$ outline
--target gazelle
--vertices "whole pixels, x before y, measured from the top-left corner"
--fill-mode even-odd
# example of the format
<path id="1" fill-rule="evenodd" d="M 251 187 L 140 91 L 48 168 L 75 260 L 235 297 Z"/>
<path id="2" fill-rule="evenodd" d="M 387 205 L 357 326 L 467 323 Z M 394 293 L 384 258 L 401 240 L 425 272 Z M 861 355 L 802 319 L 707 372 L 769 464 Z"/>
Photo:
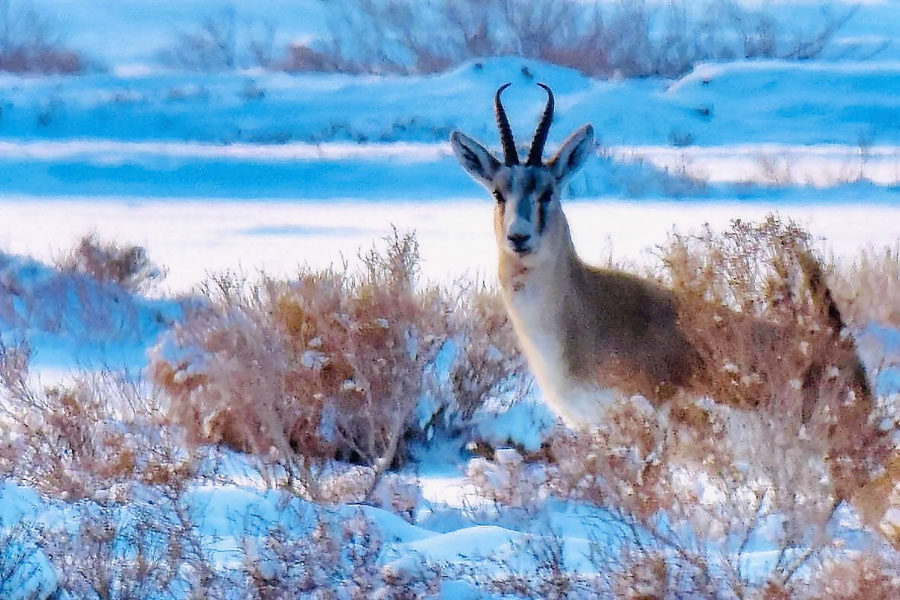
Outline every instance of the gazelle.
<path id="1" fill-rule="evenodd" d="M 542 154 L 553 116 L 554 100 L 551 88 L 539 83 L 549 96 L 525 163 L 520 164 L 511 129 L 500 98 L 508 83 L 497 90 L 494 102 L 504 158 L 502 163 L 480 144 L 456 130 L 451 134 L 451 144 L 463 168 L 494 196 L 494 227 L 499 253 L 499 277 L 503 299 L 520 344 L 546 401 L 572 426 L 594 424 L 602 419 L 605 406 L 620 394 L 640 394 L 649 399 L 665 399 L 676 389 L 687 386 L 697 366 L 697 357 L 679 328 L 675 299 L 670 291 L 650 281 L 618 271 L 594 268 L 581 261 L 575 251 L 568 224 L 560 203 L 561 192 L 569 179 L 595 151 L 592 125 L 584 125 L 572 134 L 549 161 L 543 163 Z"/>
<path id="2" fill-rule="evenodd" d="M 750 408 L 756 400 L 730 392 L 732 382 L 722 375 L 721 356 L 699 351 L 688 327 L 706 318 L 720 327 L 723 346 L 757 345 L 768 358 L 797 351 L 798 342 L 777 325 L 720 307 L 702 306 L 703 315 L 685 314 L 684 299 L 654 281 L 615 270 L 596 268 L 583 263 L 576 253 L 560 200 L 566 182 L 592 155 L 595 148 L 592 125 L 584 125 L 567 138 L 554 156 L 544 163 L 542 156 L 553 116 L 554 98 L 549 86 L 539 84 L 549 96 L 524 164 L 520 163 L 510 125 L 500 98 L 509 83 L 496 90 L 494 105 L 503 155 L 502 162 L 478 142 L 455 130 L 450 137 L 452 147 L 463 168 L 494 197 L 494 228 L 499 257 L 499 278 L 502 298 L 522 349 L 546 401 L 572 427 L 599 424 L 616 398 L 641 395 L 658 408 L 684 390 L 742 408 Z M 893 483 L 900 477 L 900 453 L 892 460 L 890 481 L 870 480 L 869 467 L 884 460 L 884 436 L 868 424 L 875 404 L 852 340 L 840 334 L 844 325 L 824 280 L 819 263 L 808 253 L 797 257 L 813 300 L 828 324 L 813 334 L 819 356 L 813 356 L 799 380 L 768 382 L 793 386 L 799 391 L 804 422 L 815 409 L 827 425 L 830 462 L 839 498 L 853 499 L 869 523 L 877 526 Z M 817 408 L 819 389 L 840 368 L 843 373 L 839 398 Z"/>

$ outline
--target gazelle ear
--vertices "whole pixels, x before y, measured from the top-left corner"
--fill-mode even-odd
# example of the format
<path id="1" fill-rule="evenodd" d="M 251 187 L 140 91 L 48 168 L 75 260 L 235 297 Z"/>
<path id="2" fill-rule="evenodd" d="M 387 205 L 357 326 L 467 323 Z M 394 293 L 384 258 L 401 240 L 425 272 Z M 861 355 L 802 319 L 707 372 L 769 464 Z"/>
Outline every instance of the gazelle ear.
<path id="1" fill-rule="evenodd" d="M 588 123 L 577 130 L 567 138 L 553 158 L 547 164 L 559 183 L 564 181 L 580 169 L 595 149 L 593 126 Z"/>
<path id="2" fill-rule="evenodd" d="M 489 188 L 492 180 L 500 167 L 500 163 L 490 152 L 477 142 L 458 131 L 453 131 L 450 137 L 451 144 L 459 162 L 469 175 L 484 186 Z"/>

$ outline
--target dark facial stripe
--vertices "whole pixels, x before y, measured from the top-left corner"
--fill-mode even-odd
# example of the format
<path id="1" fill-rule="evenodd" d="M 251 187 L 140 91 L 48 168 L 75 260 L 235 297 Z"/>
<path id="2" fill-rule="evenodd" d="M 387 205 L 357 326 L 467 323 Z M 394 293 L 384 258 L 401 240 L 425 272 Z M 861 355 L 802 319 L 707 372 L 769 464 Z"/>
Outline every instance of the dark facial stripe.
<path id="1" fill-rule="evenodd" d="M 546 222 L 546 215 L 547 209 L 549 202 L 538 202 L 538 209 L 537 226 L 538 236 L 543 234 Z"/>

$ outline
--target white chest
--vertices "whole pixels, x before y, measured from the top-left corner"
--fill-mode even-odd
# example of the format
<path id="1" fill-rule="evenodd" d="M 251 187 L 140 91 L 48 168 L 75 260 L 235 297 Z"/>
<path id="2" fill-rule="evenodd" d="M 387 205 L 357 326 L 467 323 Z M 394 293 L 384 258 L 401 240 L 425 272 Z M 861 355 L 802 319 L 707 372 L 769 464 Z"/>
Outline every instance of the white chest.
<path id="1" fill-rule="evenodd" d="M 521 347 L 546 402 L 571 426 L 585 426 L 599 423 L 603 418 L 608 407 L 620 395 L 616 391 L 574 379 L 571 374 L 574 370 L 568 362 L 571 358 L 571 353 L 566 351 L 560 307 L 532 291 L 527 286 L 522 290 L 506 295 L 507 307 Z"/>

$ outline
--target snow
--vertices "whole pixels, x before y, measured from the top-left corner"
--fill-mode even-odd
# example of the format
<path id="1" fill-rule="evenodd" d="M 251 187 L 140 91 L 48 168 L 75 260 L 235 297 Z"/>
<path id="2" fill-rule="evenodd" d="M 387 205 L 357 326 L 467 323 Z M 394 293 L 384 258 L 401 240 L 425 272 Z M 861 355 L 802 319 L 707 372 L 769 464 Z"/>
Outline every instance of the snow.
<path id="1" fill-rule="evenodd" d="M 608 149 L 611 154 L 623 160 L 634 161 L 647 161 L 657 168 L 683 172 L 692 178 L 713 183 L 731 183 L 811 186 L 822 189 L 860 180 L 868 181 L 881 186 L 894 186 L 900 183 L 900 149 L 895 146 L 869 146 L 862 139 L 859 146 L 825 145 L 746 144 L 676 148 L 663 146 L 621 146 Z"/>
<path id="2" fill-rule="evenodd" d="M 490 199 L 458 167 L 445 140 L 455 127 L 494 146 L 497 139 L 490 100 L 499 83 L 515 82 L 504 98 L 519 143 L 526 143 L 546 97 L 534 82 L 550 83 L 558 99 L 550 149 L 584 121 L 595 124 L 603 148 L 572 184 L 566 206 L 576 247 L 587 262 L 604 263 L 608 257 L 639 266 L 653 261 L 652 251 L 670 232 L 723 227 L 733 218 L 758 220 L 774 210 L 803 224 L 841 260 L 850 260 L 863 248 L 891 245 L 900 238 L 900 41 L 896 2 L 865 2 L 841 34 L 835 49 L 821 61 L 703 64 L 679 81 L 594 81 L 574 71 L 514 57 L 471 62 L 441 75 L 405 78 L 275 74 L 248 70 L 207 75 L 162 69 L 157 54 L 222 6 L 215 0 L 39 0 L 67 29 L 66 41 L 105 66 L 78 78 L 0 76 L 0 335 L 4 343 L 26 339 L 35 351 L 34 366 L 41 381 L 55 381 L 80 368 L 141 368 L 148 349 L 182 310 L 171 294 L 186 294 L 211 273 L 229 271 L 289 276 L 301 266 L 342 265 L 390 233 L 392 227 L 418 232 L 424 279 L 447 283 L 463 278 L 494 282 L 495 260 Z M 325 508 L 265 487 L 252 465 L 223 449 L 215 477 L 194 484 L 182 499 L 207 551 L 221 570 L 241 566 L 247 541 L 280 524 L 296 537 L 308 536 L 320 516 L 344 524 L 361 515 L 385 541 L 381 564 L 399 574 L 417 572 L 423 559 L 467 566 L 533 568 L 533 545 L 563 540 L 565 567 L 586 574 L 597 568 L 586 557 L 594 539 L 616 549 L 614 518 L 591 506 L 550 501 L 536 514 L 501 514 L 464 474 L 458 447 L 436 441 L 417 466 L 423 501 L 410 523 L 385 509 L 354 504 Z M 15 589 L 0 587 L 3 598 L 50 597 L 58 576 L 42 549 L 29 546 L 28 526 L 74 527 L 102 506 L 92 501 L 71 503 L 45 498 L 26 486 L 3 480 L 0 484 L 0 537 L 25 532 L 6 546 L 27 550 L 28 558 L 14 575 Z M 47 266 L 90 231 L 103 240 L 142 245 L 170 274 L 151 299 Z M 535 392 L 514 404 L 500 398 L 475 419 L 476 436 L 493 445 L 537 451 L 556 421 Z M 234 6 L 238 22 L 251 28 L 276 20 L 276 43 L 324 34 L 328 5 L 310 0 L 271 0 Z M 900 331 L 874 323 L 859 334 L 874 356 L 900 356 Z M 875 387 L 882 397 L 900 394 L 900 369 L 891 362 L 877 369 Z M 766 540 L 755 539 L 744 568 L 760 572 L 776 558 Z M 767 2 L 784 22 L 808 20 L 809 2 Z M 116 514 L 127 525 L 146 511 L 155 492 L 148 491 Z M 462 580 L 444 583 L 443 598 L 484 598 L 473 585 Z M 458 347 L 448 342 L 432 369 L 445 375 Z M 437 405 L 422 399 L 420 419 L 427 422 Z M 499 459 L 515 460 L 518 451 L 500 449 Z M 160 522 L 171 516 L 169 506 L 155 513 Z M 859 60 L 888 42 L 874 60 Z"/>
<path id="3" fill-rule="evenodd" d="M 556 424 L 556 418 L 544 403 L 539 401 L 533 394 L 512 403 L 497 402 L 498 406 L 485 406 L 480 414 L 475 417 L 474 425 L 478 438 L 493 447 L 516 446 L 530 452 L 538 451 L 548 432 Z"/>
<path id="4" fill-rule="evenodd" d="M 0 338 L 6 346 L 25 342 L 32 349 L 34 366 L 80 366 L 86 368 L 97 368 L 107 365 L 119 368 L 143 364 L 144 353 L 154 339 L 182 314 L 180 303 L 172 300 L 152 300 L 136 296 L 114 284 L 104 284 L 91 277 L 75 272 L 60 272 L 30 258 L 0 253 L 0 289 L 4 293 L 0 308 Z"/>
<path id="5" fill-rule="evenodd" d="M 359 250 L 367 250 L 390 233 L 392 224 L 402 231 L 415 231 L 421 248 L 423 276 L 436 281 L 451 281 L 460 277 L 494 280 L 496 254 L 492 228 L 492 207 L 484 192 L 468 184 L 455 198 L 370 202 L 352 198 L 323 201 L 251 201 L 235 199 L 218 203 L 188 199 L 109 198 L 105 199 L 13 196 L 0 199 L 0 249 L 49 262 L 61 249 L 70 248 L 86 233 L 94 231 L 103 239 L 146 246 L 151 259 L 170 268 L 162 287 L 174 292 L 187 292 L 210 273 L 241 272 L 252 277 L 260 270 L 279 276 L 288 276 L 305 264 L 315 267 L 340 266 L 345 259 L 355 265 Z M 652 260 L 648 253 L 673 230 L 694 231 L 704 223 L 722 229 L 734 218 L 758 220 L 774 210 L 794 219 L 825 240 L 838 256 L 850 258 L 861 248 L 886 246 L 897 240 L 900 211 L 894 191 L 867 185 L 826 190 L 817 194 L 809 190 L 760 192 L 761 197 L 734 197 L 727 201 L 601 198 L 565 202 L 577 249 L 586 262 L 603 263 L 610 256 L 639 265 Z M 826 202 L 816 203 L 824 194 Z"/>

